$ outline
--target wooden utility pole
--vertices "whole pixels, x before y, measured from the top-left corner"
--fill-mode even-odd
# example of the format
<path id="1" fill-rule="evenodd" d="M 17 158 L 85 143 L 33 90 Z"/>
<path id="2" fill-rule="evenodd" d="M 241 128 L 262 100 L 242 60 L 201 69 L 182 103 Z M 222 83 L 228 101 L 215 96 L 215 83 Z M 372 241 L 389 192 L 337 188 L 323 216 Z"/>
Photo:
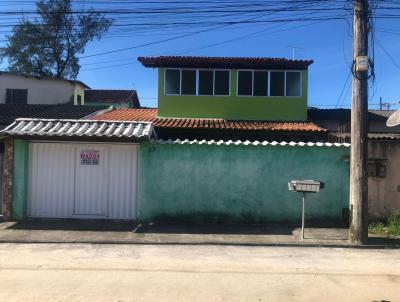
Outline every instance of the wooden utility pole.
<path id="1" fill-rule="evenodd" d="M 368 142 L 367 135 L 368 121 L 367 117 L 368 107 L 368 63 L 365 71 L 365 60 L 368 53 L 368 0 L 354 0 L 353 57 L 352 99 L 351 118 L 351 145 L 350 176 L 350 212 L 351 210 L 350 237 L 351 241 L 355 243 L 362 244 L 366 242 L 368 238 L 368 193 L 367 164 L 368 159 L 367 154 L 367 146 Z M 364 61 L 364 70 L 362 67 Z"/>

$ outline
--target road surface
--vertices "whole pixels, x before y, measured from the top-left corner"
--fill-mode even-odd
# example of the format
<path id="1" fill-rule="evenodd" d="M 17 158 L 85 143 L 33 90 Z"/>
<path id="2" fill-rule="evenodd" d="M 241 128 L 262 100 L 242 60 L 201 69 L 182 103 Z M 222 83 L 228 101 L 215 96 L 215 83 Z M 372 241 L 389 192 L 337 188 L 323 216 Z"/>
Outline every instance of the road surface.
<path id="1" fill-rule="evenodd" d="M 23 244 L 0 244 L 0 301 L 183 301 L 353 301 L 400 301 L 400 250 L 362 250 L 356 249 L 264 247 L 136 245 Z"/>

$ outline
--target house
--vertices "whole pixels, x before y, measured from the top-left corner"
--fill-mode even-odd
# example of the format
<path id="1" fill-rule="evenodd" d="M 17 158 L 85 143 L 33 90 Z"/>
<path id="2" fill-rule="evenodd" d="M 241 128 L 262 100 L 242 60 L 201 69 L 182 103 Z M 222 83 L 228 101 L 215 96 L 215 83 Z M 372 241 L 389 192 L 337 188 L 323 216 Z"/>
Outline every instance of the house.
<path id="1" fill-rule="evenodd" d="M 385 110 L 369 110 L 368 115 L 368 189 L 369 211 L 370 215 L 382 218 L 387 217 L 395 211 L 400 210 L 400 176 L 398 167 L 400 166 L 400 126 L 390 127 L 386 127 L 386 119 L 395 111 Z M 334 142 L 350 142 L 350 117 L 351 113 L 350 109 L 309 109 L 309 119 L 322 127 L 329 129 L 330 133 L 330 140 Z"/>
<path id="2" fill-rule="evenodd" d="M 297 223 L 301 216 L 300 197 L 288 191 L 287 182 L 293 179 L 314 179 L 324 181 L 325 187 L 320 193 L 311 195 L 307 206 L 307 220 L 340 222 L 348 217 L 349 165 L 349 143 L 327 143 L 328 130 L 307 119 L 308 68 L 312 61 L 262 58 L 172 57 L 139 57 L 145 67 L 158 68 L 158 109 L 119 109 L 84 120 L 41 120 L 23 119 L 15 121 L 0 134 L 14 142 L 13 174 L 14 184 L 7 189 L 13 193 L 3 201 L 12 218 L 39 217 L 79 218 L 86 217 L 107 219 L 172 220 L 196 222 Z M 5 154 L 12 154 L 6 147 Z"/>
<path id="3" fill-rule="evenodd" d="M 80 105 L 84 104 L 84 90 L 90 88 L 81 81 L 73 80 L 55 79 L 55 78 L 26 75 L 18 73 L 1 71 L 0 74 L 0 104 L 63 104 L 70 103 L 76 105 Z"/>
<path id="4" fill-rule="evenodd" d="M 139 108 L 140 104 L 136 90 L 122 90 L 100 89 L 86 89 L 84 93 L 85 105 L 103 105 L 112 106 L 116 108 Z"/>
<path id="5" fill-rule="evenodd" d="M 111 108 L 104 106 L 77 106 L 70 104 L 50 105 L 32 104 L 34 105 L 14 104 L 0 104 L 0 131 L 13 123 L 15 119 L 23 117 L 30 118 L 61 119 L 74 119 L 89 118 L 97 114 L 103 113 Z M 10 160 L 5 158 L 5 146 L 4 141 L 0 140 L 0 215 L 2 212 L 3 178 L 4 172 L 10 169 Z M 6 144 L 10 145 L 12 141 L 6 139 Z M 6 170 L 2 169 L 6 167 Z"/>

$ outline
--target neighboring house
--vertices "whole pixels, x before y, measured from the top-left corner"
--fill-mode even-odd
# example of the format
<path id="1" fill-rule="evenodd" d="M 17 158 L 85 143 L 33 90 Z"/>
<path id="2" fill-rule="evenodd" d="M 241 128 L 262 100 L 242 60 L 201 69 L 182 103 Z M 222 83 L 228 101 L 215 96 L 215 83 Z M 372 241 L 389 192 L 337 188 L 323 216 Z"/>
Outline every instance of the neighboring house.
<path id="1" fill-rule="evenodd" d="M 140 104 L 136 90 L 122 90 L 100 89 L 86 89 L 84 94 L 85 100 L 85 105 L 103 105 L 112 106 L 116 108 L 139 108 Z"/>
<path id="2" fill-rule="evenodd" d="M 39 77 L 10 72 L 0 71 L 0 104 L 64 104 L 68 103 L 76 105 L 84 105 L 84 90 L 90 88 L 81 81 L 73 80 L 56 79 L 48 77 Z"/>
<path id="3" fill-rule="evenodd" d="M 301 215 L 300 196 L 288 191 L 287 182 L 294 179 L 315 179 L 325 182 L 324 189 L 308 198 L 306 217 L 310 220 L 326 222 L 346 221 L 348 215 L 349 167 L 349 144 L 323 142 L 328 139 L 328 130 L 308 120 L 307 113 L 308 67 L 313 61 L 262 58 L 158 57 L 145 58 L 141 57 L 140 61 L 147 67 L 159 68 L 158 109 L 121 109 L 93 117 L 89 120 L 19 120 L 2 131 L 4 138 L 14 142 L 14 152 L 10 151 L 11 141 L 5 149 L 6 156 L 11 157 L 7 162 L 14 162 L 13 179 L 17 180 L 6 190 L 13 193 L 12 197 L 3 194 L 6 213 L 14 219 L 29 217 L 84 217 L 108 219 L 175 220 L 194 222 L 299 223 Z"/>
<path id="4" fill-rule="evenodd" d="M 396 210 L 400 210 L 400 126 L 392 127 L 386 127 L 387 118 L 395 111 L 383 110 L 369 110 L 368 115 L 368 188 L 369 210 L 370 216 L 387 217 Z M 309 109 L 309 118 L 320 126 L 330 130 L 330 140 L 336 142 L 350 142 L 351 109 Z"/>
<path id="5" fill-rule="evenodd" d="M 89 118 L 97 114 L 103 113 L 109 109 L 109 107 L 103 106 L 102 107 L 96 106 L 77 106 L 69 104 L 55 105 L 34 105 L 12 104 L 0 104 L 0 131 L 13 123 L 15 119 L 23 117 L 37 119 L 37 118 L 54 119 L 74 119 Z M 3 141 L 0 140 L 0 214 L 1 216 L 3 183 L 2 181 L 3 177 L 3 168 L 6 164 L 4 162 L 4 155 L 5 147 Z M 10 163 L 8 161 L 8 167 L 10 167 Z"/>

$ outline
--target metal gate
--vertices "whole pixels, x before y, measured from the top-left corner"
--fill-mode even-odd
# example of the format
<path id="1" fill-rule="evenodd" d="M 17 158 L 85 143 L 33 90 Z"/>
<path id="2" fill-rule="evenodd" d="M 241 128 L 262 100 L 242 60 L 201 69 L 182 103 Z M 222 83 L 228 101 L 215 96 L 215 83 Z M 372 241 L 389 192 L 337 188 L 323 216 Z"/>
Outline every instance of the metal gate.
<path id="1" fill-rule="evenodd" d="M 114 144 L 50 143 L 30 143 L 28 202 L 28 216 L 33 217 L 66 218 L 89 218 L 132 219 L 136 218 L 137 165 L 137 145 L 127 144 Z"/>

